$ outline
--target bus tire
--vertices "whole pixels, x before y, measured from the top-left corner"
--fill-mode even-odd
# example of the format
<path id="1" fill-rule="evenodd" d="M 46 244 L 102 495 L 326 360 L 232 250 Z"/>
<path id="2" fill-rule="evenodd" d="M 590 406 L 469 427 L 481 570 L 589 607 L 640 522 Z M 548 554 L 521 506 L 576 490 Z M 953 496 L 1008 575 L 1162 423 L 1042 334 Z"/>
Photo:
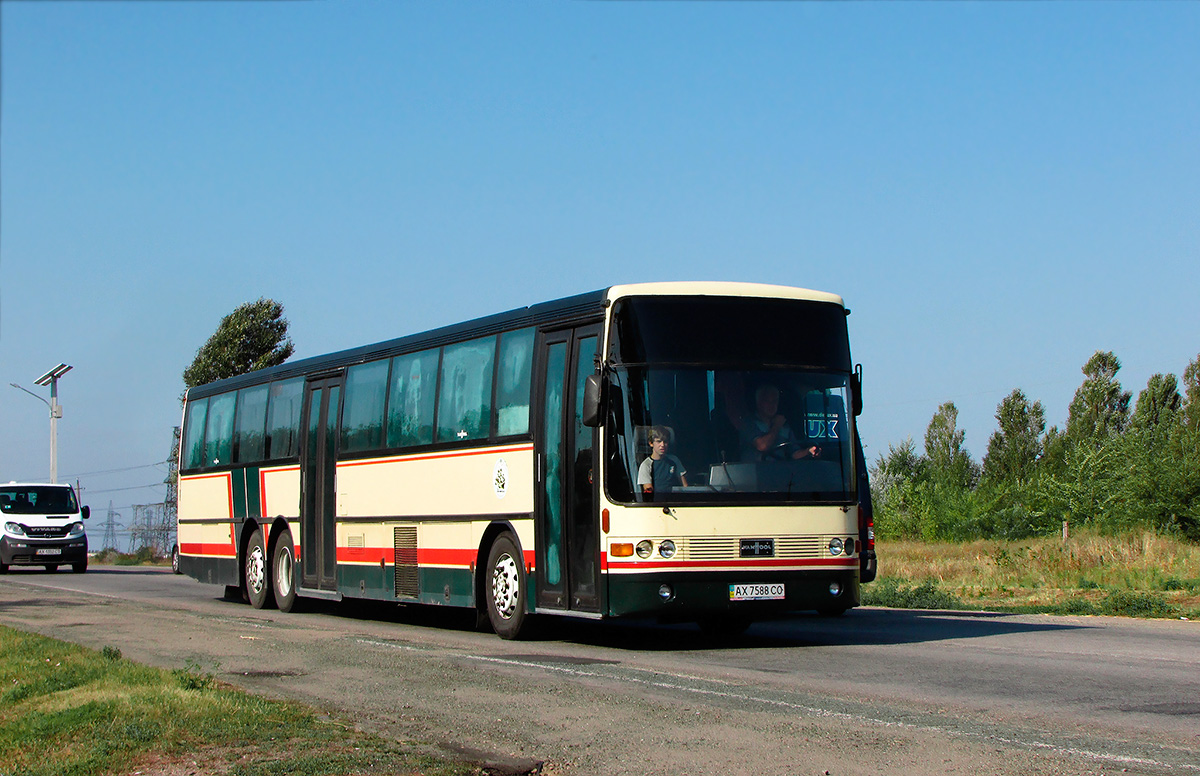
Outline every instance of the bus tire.
<path id="1" fill-rule="evenodd" d="M 244 567 L 246 591 L 252 606 L 256 609 L 270 608 L 275 602 L 271 585 L 270 564 L 261 528 L 255 528 L 250 537 L 246 550 Z"/>
<path id="2" fill-rule="evenodd" d="M 276 604 L 282 612 L 293 612 L 296 608 L 297 595 L 295 570 L 296 570 L 294 544 L 289 530 L 284 530 L 277 540 L 272 555 L 271 572 L 271 580 Z"/>
<path id="3" fill-rule="evenodd" d="M 86 557 L 81 561 L 71 564 L 72 572 L 78 574 L 86 573 L 88 566 L 88 561 Z"/>
<path id="4" fill-rule="evenodd" d="M 182 574 L 180 563 L 180 552 L 178 544 L 172 546 L 171 559 L 171 568 L 173 573 L 177 575 Z"/>
<path id="5" fill-rule="evenodd" d="M 513 536 L 508 532 L 497 537 L 489 551 L 485 584 L 485 593 L 488 617 L 495 633 L 505 639 L 518 639 L 526 619 L 526 577 L 521 553 Z"/>

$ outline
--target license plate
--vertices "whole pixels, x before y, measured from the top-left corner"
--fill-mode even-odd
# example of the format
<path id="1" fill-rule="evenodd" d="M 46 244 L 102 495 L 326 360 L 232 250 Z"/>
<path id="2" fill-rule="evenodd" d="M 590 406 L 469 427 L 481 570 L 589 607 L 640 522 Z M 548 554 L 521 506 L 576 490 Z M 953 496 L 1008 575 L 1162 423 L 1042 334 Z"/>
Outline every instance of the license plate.
<path id="1" fill-rule="evenodd" d="M 36 555 L 42 556 L 61 555 L 62 551 L 61 548 L 41 548 L 36 550 Z"/>
<path id="2" fill-rule="evenodd" d="M 729 585 L 729 596 L 731 601 L 772 600 L 785 600 L 785 584 L 778 584 L 743 584 Z"/>

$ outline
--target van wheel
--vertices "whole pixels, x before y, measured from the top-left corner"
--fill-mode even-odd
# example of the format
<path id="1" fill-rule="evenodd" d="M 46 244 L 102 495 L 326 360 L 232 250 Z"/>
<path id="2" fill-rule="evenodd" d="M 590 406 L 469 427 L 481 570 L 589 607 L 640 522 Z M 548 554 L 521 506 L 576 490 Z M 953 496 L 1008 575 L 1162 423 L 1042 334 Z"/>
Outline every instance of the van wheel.
<path id="1" fill-rule="evenodd" d="M 505 639 L 517 639 L 525 623 L 526 615 L 526 581 L 523 560 L 512 534 L 506 533 L 496 538 L 489 552 L 487 568 L 488 574 L 485 584 L 485 595 L 489 620 L 495 633 Z"/>
<path id="2" fill-rule="evenodd" d="M 88 560 L 85 558 L 84 560 L 72 564 L 72 569 L 73 573 L 81 574 L 86 572 L 88 567 Z"/>
<path id="3" fill-rule="evenodd" d="M 270 566 L 261 528 L 256 528 L 251 535 L 246 551 L 245 562 L 245 576 L 246 590 L 251 604 L 255 609 L 271 608 L 274 604 L 274 596 L 271 587 Z"/>
<path id="4" fill-rule="evenodd" d="M 293 541 L 288 530 L 284 530 L 281 536 L 277 539 L 273 554 L 271 567 L 272 571 L 271 578 L 275 600 L 279 609 L 284 612 L 291 612 L 295 610 L 297 597 L 295 575 L 296 566 Z"/>

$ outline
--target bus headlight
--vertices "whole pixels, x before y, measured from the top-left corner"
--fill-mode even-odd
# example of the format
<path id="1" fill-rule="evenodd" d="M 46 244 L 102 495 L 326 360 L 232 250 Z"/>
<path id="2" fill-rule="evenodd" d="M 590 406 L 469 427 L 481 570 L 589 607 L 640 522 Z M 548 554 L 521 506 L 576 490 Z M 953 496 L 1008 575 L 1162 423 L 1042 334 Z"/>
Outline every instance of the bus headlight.
<path id="1" fill-rule="evenodd" d="M 11 535 L 24 537 L 26 535 L 22 526 L 15 522 L 6 522 L 4 527 L 6 532 L 10 533 Z"/>
<path id="2" fill-rule="evenodd" d="M 834 538 L 830 540 L 828 547 L 830 555 L 836 556 L 841 554 L 843 550 L 843 540 L 839 538 Z"/>
<path id="3" fill-rule="evenodd" d="M 676 553 L 676 547 L 674 542 L 668 539 L 663 541 L 659 546 L 659 553 L 661 557 L 668 559 L 673 557 Z"/>
<path id="4" fill-rule="evenodd" d="M 636 552 L 639 558 L 646 559 L 651 557 L 653 545 L 649 540 L 643 540 L 636 545 Z"/>

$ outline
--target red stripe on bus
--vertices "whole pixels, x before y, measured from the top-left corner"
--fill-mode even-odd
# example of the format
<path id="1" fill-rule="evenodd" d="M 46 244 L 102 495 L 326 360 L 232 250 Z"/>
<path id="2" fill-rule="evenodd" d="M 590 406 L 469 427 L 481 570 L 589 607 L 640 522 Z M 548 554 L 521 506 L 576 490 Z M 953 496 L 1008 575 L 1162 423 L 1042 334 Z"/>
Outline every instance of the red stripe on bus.
<path id="1" fill-rule="evenodd" d="M 185 555 L 204 555 L 226 557 L 236 557 L 232 544 L 222 543 L 215 544 L 205 543 L 181 543 L 180 548 L 180 552 Z"/>
<path id="2" fill-rule="evenodd" d="M 417 548 L 417 565 L 422 566 L 440 566 L 468 568 L 477 560 L 476 550 L 470 549 L 438 548 Z M 337 551 L 337 562 L 378 564 L 381 560 L 389 565 L 394 564 L 395 550 L 391 547 L 366 547 L 362 548 L 338 546 Z M 527 569 L 533 569 L 535 561 L 535 553 L 531 550 L 525 550 L 524 557 Z"/>
<path id="3" fill-rule="evenodd" d="M 823 567 L 855 568 L 859 566 L 858 559 L 755 559 L 720 561 L 638 561 L 616 562 L 607 565 L 608 570 L 683 570 L 701 568 L 742 569 L 763 568 L 804 568 L 816 566 Z"/>

